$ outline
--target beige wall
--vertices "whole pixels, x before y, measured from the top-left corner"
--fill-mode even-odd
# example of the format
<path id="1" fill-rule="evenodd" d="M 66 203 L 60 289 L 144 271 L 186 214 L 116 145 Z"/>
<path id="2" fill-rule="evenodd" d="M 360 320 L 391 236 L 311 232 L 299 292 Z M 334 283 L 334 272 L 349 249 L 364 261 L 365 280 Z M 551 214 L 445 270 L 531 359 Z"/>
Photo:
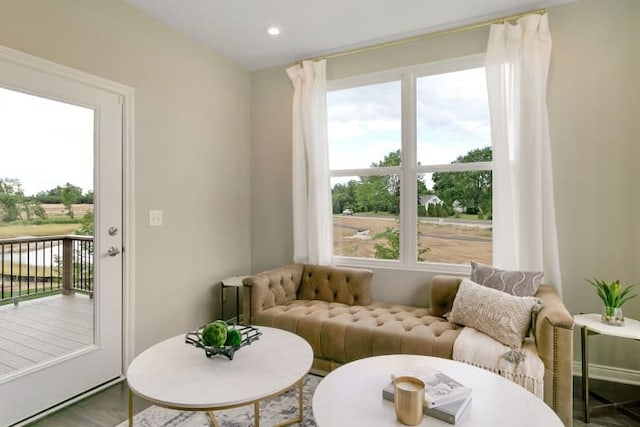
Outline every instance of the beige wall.
<path id="1" fill-rule="evenodd" d="M 244 166 L 249 158 L 250 73 L 119 0 L 0 0 L 0 44 L 133 87 L 135 91 L 135 219 L 135 279 L 132 284 L 135 290 L 135 351 L 140 351 L 164 338 L 187 331 L 215 317 L 218 309 L 216 286 L 220 280 L 230 275 L 246 273 L 250 268 L 249 174 Z M 164 227 L 150 228 L 147 224 L 149 209 L 164 209 Z"/>
<path id="2" fill-rule="evenodd" d="M 584 0 L 574 5 L 555 8 L 550 11 L 550 23 L 554 42 L 548 101 L 553 149 L 561 263 L 566 305 L 572 313 L 601 311 L 599 301 L 585 279 L 595 277 L 640 283 L 638 204 L 637 191 L 637 163 L 640 152 L 640 86 L 638 79 L 640 68 L 640 28 L 637 24 L 640 17 L 640 2 L 633 0 L 600 1 Z M 591 339 L 591 355 L 593 363 L 640 371 L 637 343 L 605 337 Z M 634 299 L 625 305 L 624 313 L 640 320 L 640 299 Z M 576 332 L 575 360 L 579 360 L 578 333 Z"/>
<path id="3" fill-rule="evenodd" d="M 120 1 L 106 0 L 0 0 L 0 44 L 131 86 L 136 89 L 135 204 L 135 327 L 136 351 L 217 316 L 217 283 L 225 276 L 261 270 L 292 260 L 290 144 L 291 87 L 282 67 L 255 72 L 251 74 Z M 640 229 L 634 214 L 640 207 L 635 194 L 635 165 L 640 153 L 640 86 L 635 79 L 640 68 L 640 28 L 635 24 L 640 13 L 640 3 L 635 0 L 584 0 L 549 10 L 554 45 L 549 87 L 549 105 L 553 150 L 562 273 L 566 304 L 572 313 L 598 311 L 599 303 L 583 279 L 594 276 L 640 282 L 637 245 Z M 331 79 L 481 52 L 486 44 L 487 30 L 483 29 L 331 61 L 327 73 Z M 374 299 L 425 304 L 429 273 L 376 269 Z M 640 360 L 627 355 L 635 353 L 634 343 L 604 338 L 593 340 L 593 362 L 640 372 Z M 164 209 L 165 226 L 151 229 L 147 224 L 148 209 Z M 640 298 L 627 304 L 626 314 L 640 319 Z"/>
<path id="4" fill-rule="evenodd" d="M 252 74 L 251 85 L 251 161 L 248 166 L 251 170 L 251 201 L 252 205 L 251 226 L 252 233 L 251 244 L 252 272 L 256 272 L 291 261 L 293 257 L 292 243 L 293 239 L 292 229 L 291 168 L 291 84 L 283 69 L 275 68 Z"/>
<path id="5" fill-rule="evenodd" d="M 577 3 L 549 9 L 554 46 L 549 85 L 549 103 L 561 265 L 566 304 L 572 313 L 599 311 L 599 302 L 584 278 L 595 276 L 608 279 L 619 278 L 626 282 L 640 281 L 639 251 L 637 245 L 640 232 L 636 213 L 640 207 L 636 194 L 636 165 L 640 152 L 640 85 L 638 81 L 640 28 L 636 24 L 640 14 L 640 3 L 636 0 L 583 0 Z M 255 209 L 252 218 L 252 270 L 257 271 L 288 262 L 292 259 L 290 151 L 290 114 L 292 89 L 281 67 L 252 73 L 252 199 L 260 209 Z M 481 52 L 485 49 L 488 33 L 486 28 L 329 61 L 327 67 L 328 78 L 333 79 Z M 375 299 L 396 302 L 426 304 L 427 284 L 433 274 L 411 271 L 375 269 L 373 295 Z M 599 337 L 591 341 L 593 363 L 640 371 L 640 359 L 636 357 L 637 343 Z M 640 297 L 624 306 L 628 315 L 640 319 Z M 576 346 L 576 360 L 580 352 Z"/>

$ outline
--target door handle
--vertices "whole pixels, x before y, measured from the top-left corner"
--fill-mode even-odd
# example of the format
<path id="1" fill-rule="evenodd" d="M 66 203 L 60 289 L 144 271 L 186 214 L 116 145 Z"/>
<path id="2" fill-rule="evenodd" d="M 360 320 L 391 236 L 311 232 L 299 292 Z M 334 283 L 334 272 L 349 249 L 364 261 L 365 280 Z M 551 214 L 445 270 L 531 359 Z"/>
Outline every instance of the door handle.
<path id="1" fill-rule="evenodd" d="M 113 257 L 121 253 L 121 250 L 118 248 L 113 246 L 109 248 L 107 254 L 112 257 Z"/>

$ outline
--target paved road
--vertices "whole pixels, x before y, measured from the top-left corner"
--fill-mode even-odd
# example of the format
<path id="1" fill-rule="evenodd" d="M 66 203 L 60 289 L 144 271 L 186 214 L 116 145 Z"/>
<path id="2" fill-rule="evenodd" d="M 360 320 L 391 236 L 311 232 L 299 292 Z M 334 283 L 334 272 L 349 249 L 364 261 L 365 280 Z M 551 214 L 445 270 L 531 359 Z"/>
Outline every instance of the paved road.
<path id="1" fill-rule="evenodd" d="M 466 226 L 484 228 L 492 228 L 492 220 L 469 220 L 457 218 L 420 218 L 420 223 L 447 224 L 462 225 Z M 373 217 L 361 216 L 355 215 L 357 216 L 351 216 L 349 217 L 365 220 L 382 220 L 395 221 L 395 218 L 385 217 Z M 356 227 L 342 226 L 343 227 L 357 229 Z M 339 217 L 342 215 L 334 215 Z"/>
<path id="2" fill-rule="evenodd" d="M 470 226 L 484 228 L 492 228 L 492 220 L 470 220 L 455 218 L 443 218 L 441 223 L 439 218 L 421 218 L 420 221 L 422 223 L 433 223 L 452 224 Z"/>

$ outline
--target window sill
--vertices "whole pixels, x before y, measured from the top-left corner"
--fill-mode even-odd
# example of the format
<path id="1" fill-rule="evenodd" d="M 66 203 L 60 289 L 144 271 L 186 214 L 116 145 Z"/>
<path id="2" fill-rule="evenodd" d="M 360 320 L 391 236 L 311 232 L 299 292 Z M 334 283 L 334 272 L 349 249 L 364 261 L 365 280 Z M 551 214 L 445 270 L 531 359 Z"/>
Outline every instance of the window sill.
<path id="1" fill-rule="evenodd" d="M 422 272 L 436 274 L 443 274 L 461 276 L 469 276 L 471 269 L 470 264 L 452 264 L 430 263 L 416 264 L 410 265 L 399 263 L 401 262 L 373 259 L 369 259 L 342 257 L 334 257 L 333 264 L 339 267 L 351 267 L 387 270 Z"/>

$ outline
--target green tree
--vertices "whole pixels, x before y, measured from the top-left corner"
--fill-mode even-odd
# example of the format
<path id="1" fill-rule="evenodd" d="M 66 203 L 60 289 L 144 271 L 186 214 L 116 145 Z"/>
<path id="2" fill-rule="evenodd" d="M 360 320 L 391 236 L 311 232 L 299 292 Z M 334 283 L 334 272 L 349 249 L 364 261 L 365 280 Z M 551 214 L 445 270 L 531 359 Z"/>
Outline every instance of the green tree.
<path id="1" fill-rule="evenodd" d="M 436 216 L 435 211 L 435 204 L 431 203 L 428 203 L 427 206 L 427 213 L 429 217 L 434 217 Z"/>
<path id="2" fill-rule="evenodd" d="M 490 217 L 492 210 L 492 176 L 491 171 L 471 171 L 467 172 L 437 172 L 433 174 L 432 179 L 434 183 L 433 189 L 437 196 L 449 205 L 456 201 L 467 208 L 467 213 L 476 213 Z M 459 157 L 452 163 L 464 163 L 486 161 L 492 161 L 492 151 L 490 146 L 485 148 L 472 150 L 465 155 Z"/>
<path id="3" fill-rule="evenodd" d="M 93 241 L 80 241 L 78 245 L 74 247 L 73 260 L 73 264 L 74 274 L 76 278 L 82 278 L 87 281 L 86 285 L 91 289 L 93 285 L 93 261 L 94 248 Z M 94 219 L 93 212 L 88 212 L 83 215 L 81 222 L 81 226 L 75 231 L 76 235 L 94 236 Z"/>
<path id="4" fill-rule="evenodd" d="M 348 185 L 337 184 L 332 188 L 333 213 L 339 213 L 348 208 L 361 212 L 369 211 L 396 214 L 400 213 L 400 177 L 397 173 L 388 175 L 381 175 L 361 176 L 359 181 L 349 181 Z M 393 167 L 401 165 L 401 150 L 389 152 L 380 162 L 373 162 L 370 167 L 374 168 Z M 420 207 L 419 198 L 430 193 L 424 181 L 423 174 L 417 174 L 417 203 Z"/>
<path id="5" fill-rule="evenodd" d="M 356 200 L 356 210 L 361 212 L 364 211 L 381 212 L 398 213 L 398 207 L 395 201 L 395 196 L 393 188 L 390 189 L 389 183 L 393 181 L 391 175 L 380 175 L 378 176 L 371 176 L 361 177 L 361 183 L 355 188 Z"/>
<path id="6" fill-rule="evenodd" d="M 67 184 L 61 188 L 60 194 L 62 203 L 67 210 L 67 215 L 74 219 L 74 215 L 72 207 L 73 203 L 78 203 L 82 195 L 82 189 L 69 183 L 65 183 Z"/>
<path id="7" fill-rule="evenodd" d="M 359 184 L 356 180 L 351 180 L 346 184 L 337 183 L 332 190 L 333 212 L 335 214 L 340 214 L 345 208 L 354 209 L 356 206 L 356 188 Z"/>
<path id="8" fill-rule="evenodd" d="M 71 189 L 75 196 L 77 196 L 73 203 L 86 204 L 92 204 L 94 195 L 92 190 L 89 190 L 83 195 L 81 188 L 67 183 L 65 187 L 57 186 L 55 188 L 45 191 L 39 192 L 33 197 L 41 203 L 50 204 L 58 204 L 56 203 L 64 204 L 63 199 L 63 193 L 70 191 L 66 189 Z"/>
<path id="9" fill-rule="evenodd" d="M 81 225 L 75 232 L 76 235 L 84 235 L 93 236 L 94 232 L 94 221 L 93 212 L 88 212 L 84 214 L 84 215 L 81 221 Z"/>
<path id="10" fill-rule="evenodd" d="M 387 241 L 375 244 L 375 259 L 381 259 L 398 260 L 400 256 L 400 237 L 399 220 L 395 228 L 387 227 L 385 231 L 375 235 L 374 239 L 383 239 Z M 424 255 L 430 251 L 430 248 L 418 249 L 418 261 L 422 262 L 425 261 Z"/>
<path id="11" fill-rule="evenodd" d="M 39 201 L 35 199 L 33 199 L 31 203 L 32 203 L 33 211 L 35 215 L 41 219 L 45 219 L 47 218 L 47 214 L 45 210 Z"/>
<path id="12" fill-rule="evenodd" d="M 60 197 L 61 187 L 57 185 L 55 188 L 47 191 L 40 191 L 35 195 L 35 199 L 41 203 L 48 204 L 53 204 L 62 203 L 61 196 Z"/>
<path id="13" fill-rule="evenodd" d="M 9 222 L 17 220 L 21 218 L 20 214 L 21 206 L 24 200 L 24 196 L 20 181 L 14 178 L 5 178 L 0 180 L 0 209 L 2 212 L 2 220 L 5 222 Z"/>
<path id="14" fill-rule="evenodd" d="M 390 175 L 383 175 L 363 176 L 359 177 L 361 182 L 356 191 L 358 210 L 363 211 L 386 212 L 394 214 L 399 213 L 400 207 L 400 177 L 394 173 Z M 382 161 L 372 163 L 370 167 L 388 167 L 399 166 L 401 163 L 401 154 L 399 149 L 386 155 Z"/>
<path id="15" fill-rule="evenodd" d="M 435 206 L 435 216 L 439 218 L 443 217 L 442 210 L 443 212 L 443 204 L 441 203 L 436 203 Z"/>
<path id="16" fill-rule="evenodd" d="M 35 216 L 41 219 L 46 219 L 47 215 L 45 209 L 41 205 L 39 201 L 33 197 L 23 197 L 21 201 L 21 211 L 24 212 L 27 221 L 31 221 L 34 215 Z"/>
<path id="17" fill-rule="evenodd" d="M 81 197 L 78 201 L 78 203 L 83 204 L 93 204 L 93 192 L 92 190 L 88 190 L 85 194 L 81 196 Z"/>
<path id="18" fill-rule="evenodd" d="M 393 228 L 387 227 L 385 231 L 375 235 L 375 239 L 384 239 L 387 241 L 383 243 L 375 243 L 375 258 L 380 259 L 398 260 L 400 255 L 400 231 L 398 227 Z"/>

